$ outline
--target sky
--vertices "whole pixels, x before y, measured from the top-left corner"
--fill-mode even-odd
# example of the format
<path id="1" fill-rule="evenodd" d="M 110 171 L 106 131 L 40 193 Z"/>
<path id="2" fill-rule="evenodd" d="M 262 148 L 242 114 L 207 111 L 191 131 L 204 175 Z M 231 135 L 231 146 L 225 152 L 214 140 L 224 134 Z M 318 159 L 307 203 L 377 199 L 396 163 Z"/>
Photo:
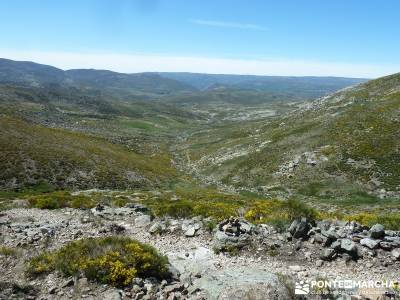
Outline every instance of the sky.
<path id="1" fill-rule="evenodd" d="M 396 0 L 218 0 L 39 0 L 0 0 L 0 57 L 18 60 L 27 60 L 52 65 L 63 69 L 80 68 L 106 69 L 128 73 L 151 71 L 167 71 L 238 74 L 308 76 L 340 76 L 373 78 L 393 73 L 400 72 L 400 1 Z"/>

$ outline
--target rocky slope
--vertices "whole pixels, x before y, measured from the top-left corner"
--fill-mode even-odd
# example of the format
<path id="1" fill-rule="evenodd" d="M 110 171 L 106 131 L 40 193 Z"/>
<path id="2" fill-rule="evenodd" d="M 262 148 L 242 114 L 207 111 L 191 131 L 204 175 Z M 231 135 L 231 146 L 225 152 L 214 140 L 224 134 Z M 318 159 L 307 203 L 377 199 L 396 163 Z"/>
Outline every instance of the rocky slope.
<path id="1" fill-rule="evenodd" d="M 207 131 L 194 133 L 182 146 L 181 150 L 190 160 L 189 165 L 198 172 L 209 177 L 209 181 L 215 181 L 235 187 L 272 194 L 281 195 L 299 194 L 324 199 L 342 199 L 347 201 L 353 198 L 368 198 L 368 194 L 381 198 L 398 198 L 400 194 L 399 153 L 399 121 L 398 116 L 400 109 L 400 74 L 395 74 L 347 89 L 312 102 L 302 104 L 292 112 L 264 120 L 244 123 L 239 127 L 233 124 L 211 128 Z"/>
<path id="2" fill-rule="evenodd" d="M 354 222 L 331 222 L 325 221 L 312 224 L 304 220 L 295 221 L 287 232 L 280 233 L 264 223 L 256 226 L 244 221 L 231 219 L 222 223 L 210 233 L 207 228 L 207 219 L 197 217 L 190 219 L 154 218 L 147 214 L 148 210 L 142 205 L 131 203 L 121 208 L 98 206 L 89 211 L 72 209 L 46 210 L 23 208 L 24 202 L 18 201 L 20 207 L 2 212 L 0 218 L 2 245 L 0 258 L 1 288 L 0 299 L 72 299 L 231 299 L 294 299 L 294 281 L 310 281 L 317 278 L 331 280 L 398 280 L 400 261 L 400 232 L 386 231 L 379 224 L 369 229 Z M 67 278 L 57 272 L 33 279 L 25 276 L 25 262 L 42 251 L 56 250 L 70 241 L 112 235 L 126 236 L 154 246 L 167 256 L 173 268 L 173 278 L 163 282 L 150 278 L 135 279 L 122 290 L 88 281 L 83 275 Z M 367 291 L 346 289 L 346 293 L 368 296 Z M 379 294 L 394 295 L 395 290 L 375 290 Z"/>

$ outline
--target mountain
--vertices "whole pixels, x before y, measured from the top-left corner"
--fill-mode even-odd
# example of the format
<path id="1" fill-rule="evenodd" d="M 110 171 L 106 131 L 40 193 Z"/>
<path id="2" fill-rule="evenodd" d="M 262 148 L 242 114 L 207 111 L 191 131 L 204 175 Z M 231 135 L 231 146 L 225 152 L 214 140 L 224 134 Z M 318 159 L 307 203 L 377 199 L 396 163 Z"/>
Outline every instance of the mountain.
<path id="1" fill-rule="evenodd" d="M 118 96 L 128 98 L 131 96 L 146 94 L 153 95 L 160 95 L 185 91 L 192 91 L 194 88 L 184 83 L 171 79 L 162 77 L 156 74 L 146 73 L 126 74 L 103 70 L 85 69 L 63 71 L 54 67 L 30 62 L 26 62 L 14 61 L 6 59 L 0 59 L 0 84 L 13 84 L 34 87 L 47 87 L 56 85 L 64 87 L 72 87 L 99 90 L 111 94 L 115 97 Z"/>
<path id="2" fill-rule="evenodd" d="M 5 59 L 0 58 L 0 83 L 7 84 L 14 84 L 30 86 L 43 86 L 51 84 L 61 84 L 66 81 L 66 77 L 64 71 L 60 69 L 50 66 L 34 63 L 35 62 L 16 61 Z"/>
<path id="3" fill-rule="evenodd" d="M 322 201 L 369 201 L 370 197 L 393 198 L 400 197 L 400 73 L 370 81 L 316 100 L 300 104 L 296 110 L 284 115 L 261 121 L 242 123 L 240 127 L 228 124 L 191 135 L 182 149 L 190 160 L 191 169 L 196 171 L 210 182 L 217 182 L 240 189 L 245 189 L 279 195 L 302 195 L 306 197 L 315 197 Z"/>
<path id="4" fill-rule="evenodd" d="M 317 98 L 336 91 L 346 87 L 358 84 L 367 81 L 367 79 L 357 78 L 327 77 L 299 77 L 277 76 L 234 75 L 214 74 L 182 73 L 159 73 L 161 76 L 183 82 L 201 90 L 206 90 L 217 85 L 230 88 L 266 92 L 287 95 L 293 97 L 305 99 Z"/>

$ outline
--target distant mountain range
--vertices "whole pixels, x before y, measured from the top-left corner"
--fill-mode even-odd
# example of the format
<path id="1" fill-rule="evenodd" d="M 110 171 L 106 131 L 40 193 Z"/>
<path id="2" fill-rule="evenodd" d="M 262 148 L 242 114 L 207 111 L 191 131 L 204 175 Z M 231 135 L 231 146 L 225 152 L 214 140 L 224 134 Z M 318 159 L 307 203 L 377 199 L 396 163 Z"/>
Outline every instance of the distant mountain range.
<path id="1" fill-rule="evenodd" d="M 118 97 L 126 100 L 156 98 L 174 95 L 183 96 L 182 101 L 193 102 L 193 94 L 199 92 L 202 100 L 205 92 L 210 93 L 220 93 L 222 88 L 230 93 L 237 91 L 259 93 L 261 99 L 268 101 L 278 98 L 283 101 L 292 100 L 300 100 L 316 98 L 349 86 L 364 82 L 367 79 L 351 78 L 323 77 L 292 77 L 237 75 L 221 75 L 186 73 L 145 73 L 125 74 L 105 70 L 83 69 L 77 69 L 64 71 L 55 67 L 29 62 L 14 61 L 6 59 L 0 59 L 0 84 L 14 84 L 32 87 L 47 87 L 52 86 L 75 87 L 80 89 L 100 91 L 107 96 Z M 229 95 L 224 97 L 229 99 Z M 263 92 L 268 96 L 262 95 Z"/>
<path id="2" fill-rule="evenodd" d="M 313 98 L 321 96 L 325 94 L 334 92 L 345 87 L 358 84 L 367 81 L 367 79 L 361 78 L 327 77 L 313 77 L 269 76 L 241 75 L 208 74 L 192 73 L 180 73 L 168 72 L 166 73 L 159 73 L 161 76 L 182 82 L 192 86 L 200 90 L 205 90 L 214 88 L 220 86 L 224 86 L 237 89 L 244 89 L 268 92 L 283 93 L 288 92 L 302 96 L 306 98 Z"/>

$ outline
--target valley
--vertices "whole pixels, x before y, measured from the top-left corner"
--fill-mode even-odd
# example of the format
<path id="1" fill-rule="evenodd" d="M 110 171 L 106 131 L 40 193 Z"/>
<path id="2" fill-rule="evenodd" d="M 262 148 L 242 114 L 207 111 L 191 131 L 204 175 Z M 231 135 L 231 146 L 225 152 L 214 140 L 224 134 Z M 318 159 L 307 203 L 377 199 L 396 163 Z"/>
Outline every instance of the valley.
<path id="1" fill-rule="evenodd" d="M 273 299 L 293 299 L 294 281 L 329 277 L 355 279 L 397 277 L 400 260 L 400 172 L 400 75 L 396 74 L 371 81 L 357 78 L 244 76 L 174 73 L 149 73 L 125 74 L 99 70 L 63 70 L 35 63 L 0 60 L 0 256 L 2 273 L 0 299 L 97 299 L 235 299 L 229 289 L 237 285 L 243 286 L 236 299 L 260 299 L 266 293 Z M 74 248 L 95 247 L 97 251 L 85 250 L 87 260 L 78 265 L 63 265 L 58 257 L 69 253 L 64 247 L 74 253 Z M 133 246 L 138 260 L 149 258 L 149 269 L 158 268 L 152 273 L 128 266 L 121 253 L 129 253 Z M 170 263 L 161 266 L 162 259 L 152 250 L 134 241 L 154 246 Z M 215 285 L 213 273 L 218 273 L 220 282 Z M 180 271 L 163 270 L 172 266 Z"/>

